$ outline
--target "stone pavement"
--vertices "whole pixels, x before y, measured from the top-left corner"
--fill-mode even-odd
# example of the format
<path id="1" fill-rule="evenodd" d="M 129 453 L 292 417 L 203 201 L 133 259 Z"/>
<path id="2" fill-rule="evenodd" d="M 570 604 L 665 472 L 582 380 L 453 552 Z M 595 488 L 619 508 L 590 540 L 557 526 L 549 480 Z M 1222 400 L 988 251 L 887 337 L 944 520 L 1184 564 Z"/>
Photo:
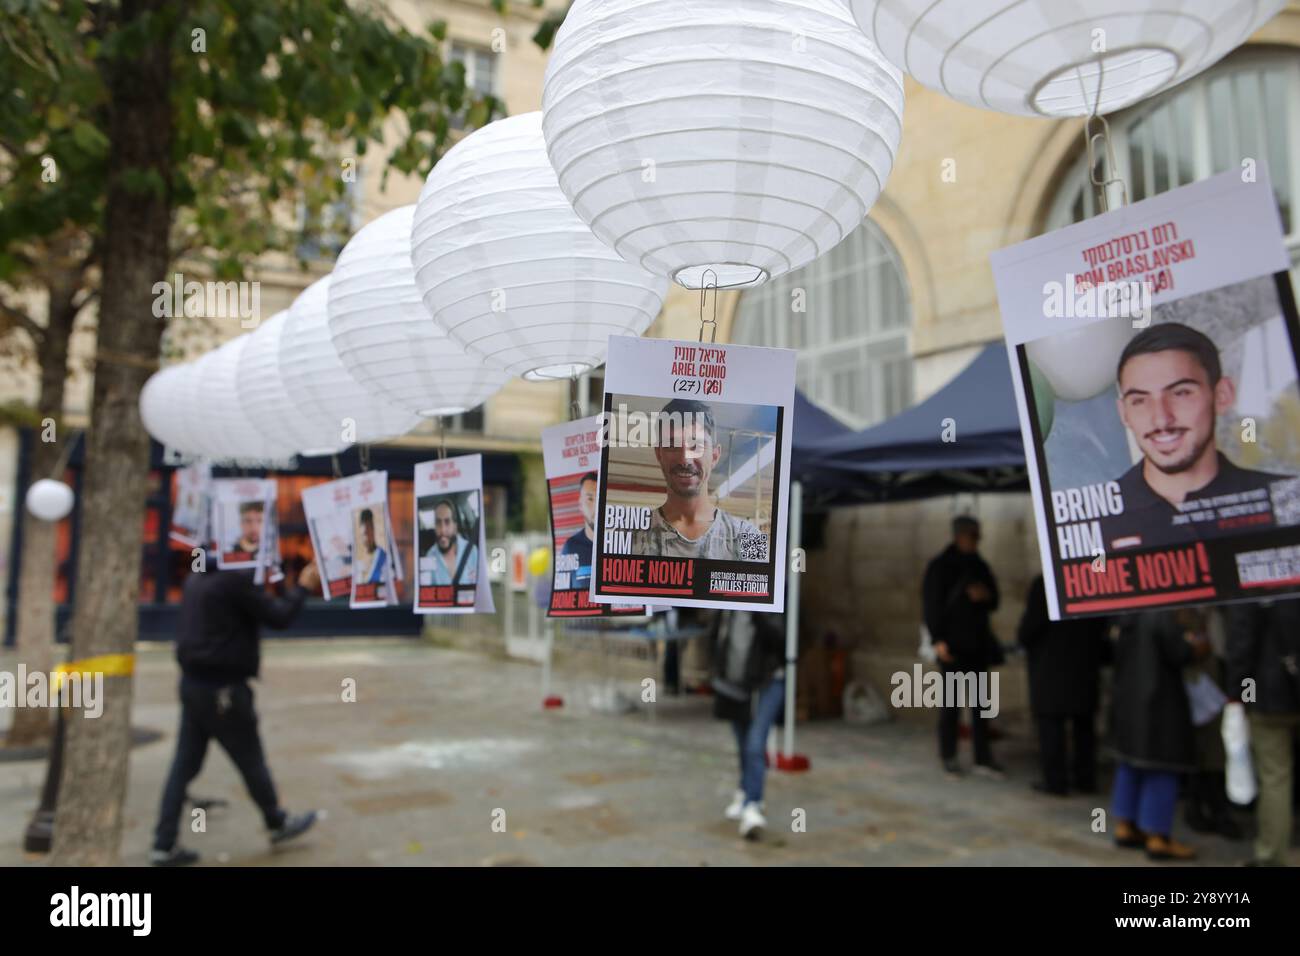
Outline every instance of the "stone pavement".
<path id="1" fill-rule="evenodd" d="M 900 723 L 864 728 L 826 721 L 800 728 L 799 749 L 814 761 L 810 774 L 770 774 L 767 806 L 771 832 L 761 843 L 743 842 L 721 813 L 735 786 L 734 744 L 727 726 L 712 719 L 707 698 L 669 697 L 620 716 L 592 710 L 594 680 L 561 669 L 555 683 L 568 704 L 562 711 L 541 710 L 540 668 L 410 640 L 266 641 L 257 701 L 273 774 L 286 806 L 323 808 L 328 816 L 301 844 L 269 853 L 259 820 L 230 762 L 215 744 L 191 793 L 226 798 L 231 805 L 208 813 L 206 832 L 181 835 L 210 864 L 271 865 L 1145 865 L 1142 854 L 1118 849 L 1090 828 L 1096 796 L 1051 801 L 1030 791 L 1033 755 L 1026 741 L 1004 740 L 998 753 L 1012 773 L 1004 783 L 969 777 L 953 782 L 940 773 L 930 730 Z M 134 725 L 164 731 L 162 740 L 137 747 L 132 755 L 123 863 L 145 864 L 152 821 L 172 750 L 178 709 L 171 647 L 149 646 L 140 651 Z M 0 763 L 0 865 L 39 865 L 21 853 L 22 830 L 38 798 L 43 762 Z M 1222 865 L 1244 858 L 1248 846 L 1185 832 L 1177 831 L 1203 850 L 1202 861 Z M 356 702 L 342 701 L 345 679 L 355 679 Z M 804 811 L 807 832 L 791 831 L 796 809 Z M 12 656 L 0 656 L 0 668 L 14 669 Z"/>

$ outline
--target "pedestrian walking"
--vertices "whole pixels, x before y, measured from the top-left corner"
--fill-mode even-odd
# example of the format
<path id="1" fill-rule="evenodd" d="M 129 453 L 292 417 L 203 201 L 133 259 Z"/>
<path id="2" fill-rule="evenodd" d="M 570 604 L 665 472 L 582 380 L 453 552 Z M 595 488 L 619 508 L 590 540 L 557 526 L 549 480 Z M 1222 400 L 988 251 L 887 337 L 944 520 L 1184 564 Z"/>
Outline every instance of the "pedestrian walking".
<path id="1" fill-rule="evenodd" d="M 282 808 L 263 753 L 250 681 L 260 670 L 260 626 L 284 629 L 298 616 L 308 593 L 321 586 L 315 562 L 306 564 L 295 585 L 278 597 L 254 582 L 254 571 L 216 570 L 190 574 L 183 589 L 176 654 L 181 670 L 180 688 L 181 714 L 175 754 L 162 796 L 150 859 L 155 866 L 175 866 L 195 863 L 200 855 L 178 844 L 179 823 L 188 786 L 201 770 L 210 740 L 215 739 L 235 763 L 251 796 L 260 809 L 273 845 L 305 833 L 316 822 L 316 811 L 292 814 Z"/>
<path id="2" fill-rule="evenodd" d="M 767 738 L 782 711 L 785 698 L 785 615 L 728 610 L 720 614 L 716 622 L 713 685 L 716 717 L 730 721 L 736 741 L 739 761 L 739 785 L 724 815 L 729 820 L 738 821 L 740 836 L 756 840 L 767 825 L 764 813 L 764 792 Z"/>

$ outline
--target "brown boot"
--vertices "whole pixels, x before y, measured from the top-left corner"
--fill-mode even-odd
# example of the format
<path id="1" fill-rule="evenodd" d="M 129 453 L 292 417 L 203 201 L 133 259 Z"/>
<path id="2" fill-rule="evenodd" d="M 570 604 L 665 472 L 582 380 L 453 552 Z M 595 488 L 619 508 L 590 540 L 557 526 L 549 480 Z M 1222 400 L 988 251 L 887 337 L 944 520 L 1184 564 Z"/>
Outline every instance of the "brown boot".
<path id="1" fill-rule="evenodd" d="M 1196 859 L 1197 851 L 1192 847 L 1179 843 L 1171 838 L 1156 834 L 1150 834 L 1146 840 L 1145 847 L 1148 858 L 1159 861 L 1188 861 Z"/>
<path id="2" fill-rule="evenodd" d="M 1124 848 L 1140 848 L 1146 845 L 1147 839 L 1146 835 L 1131 823 L 1125 820 L 1116 820 L 1114 834 L 1114 840 L 1117 846 Z"/>

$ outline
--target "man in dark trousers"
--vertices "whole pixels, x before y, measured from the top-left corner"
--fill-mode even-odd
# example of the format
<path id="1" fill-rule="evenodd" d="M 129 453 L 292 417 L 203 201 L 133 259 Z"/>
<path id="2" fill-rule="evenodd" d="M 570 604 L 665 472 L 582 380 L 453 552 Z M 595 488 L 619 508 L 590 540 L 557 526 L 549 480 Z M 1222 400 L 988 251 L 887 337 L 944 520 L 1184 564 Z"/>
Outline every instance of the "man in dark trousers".
<path id="1" fill-rule="evenodd" d="M 998 607 L 999 596 L 994 574 L 978 553 L 981 526 L 972 516 L 964 515 L 953 519 L 953 542 L 929 563 L 924 576 L 922 594 L 924 618 L 945 676 L 945 694 L 939 722 L 940 751 L 945 771 L 953 777 L 962 772 L 957 757 L 958 728 L 960 717 L 959 701 L 948 699 L 947 689 L 952 683 L 946 678 L 950 672 L 980 674 L 1003 662 L 1003 655 L 989 623 L 990 614 Z M 987 729 L 976 701 L 968 701 L 971 712 L 971 732 L 975 753 L 975 773 L 1000 779 L 1005 773 L 993 759 Z"/>
<path id="2" fill-rule="evenodd" d="M 1096 715 L 1099 705 L 1099 678 L 1102 665 L 1110 660 L 1109 624 L 1106 618 L 1091 618 L 1052 622 L 1049 617 L 1043 576 L 1037 576 L 1031 585 L 1018 632 L 1018 641 L 1027 651 L 1030 703 L 1037 728 L 1043 779 L 1033 787 L 1049 795 L 1066 796 L 1070 783 L 1067 771 L 1067 721 L 1073 745 L 1073 788 L 1080 793 L 1095 793 L 1097 786 Z"/>
<path id="3" fill-rule="evenodd" d="M 191 574 L 184 584 L 176 654 L 182 673 L 180 685 L 181 715 L 176 752 L 163 793 L 150 860 L 156 866 L 174 866 L 195 863 L 199 855 L 178 845 L 177 836 L 187 787 L 201 769 L 210 739 L 215 739 L 235 763 L 254 802 L 261 811 L 273 845 L 306 832 L 316 821 L 316 811 L 290 815 L 281 806 L 262 750 L 250 680 L 258 675 L 260 663 L 260 625 L 285 629 L 298 614 L 308 593 L 320 587 L 315 561 L 305 566 L 294 586 L 278 597 L 254 583 L 254 571 L 214 570 Z"/>

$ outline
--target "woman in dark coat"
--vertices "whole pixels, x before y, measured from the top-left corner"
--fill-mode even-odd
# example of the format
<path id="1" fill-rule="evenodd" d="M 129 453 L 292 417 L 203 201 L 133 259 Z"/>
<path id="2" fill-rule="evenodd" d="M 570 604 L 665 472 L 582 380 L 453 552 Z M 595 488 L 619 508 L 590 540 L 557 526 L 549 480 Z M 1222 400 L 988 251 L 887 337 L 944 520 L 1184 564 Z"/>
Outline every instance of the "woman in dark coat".
<path id="1" fill-rule="evenodd" d="M 1171 833 L 1181 774 L 1195 768 L 1194 731 L 1182 669 L 1209 649 L 1201 638 L 1181 626 L 1175 612 L 1148 612 L 1124 619 L 1115 650 L 1112 726 L 1117 762 L 1112 808 L 1116 844 L 1126 847 L 1145 847 L 1148 856 L 1158 860 L 1195 858 L 1195 850 L 1172 839 Z"/>
<path id="2" fill-rule="evenodd" d="M 1052 622 L 1049 617 L 1043 577 L 1039 574 L 1031 585 L 1017 635 L 1020 644 L 1026 649 L 1031 709 L 1037 728 L 1043 780 L 1034 788 L 1059 797 L 1068 793 L 1067 724 L 1073 747 L 1073 786 L 1078 792 L 1095 793 L 1097 772 L 1095 719 L 1099 704 L 1099 679 L 1101 667 L 1111 658 L 1106 618 L 1089 618 Z"/>

